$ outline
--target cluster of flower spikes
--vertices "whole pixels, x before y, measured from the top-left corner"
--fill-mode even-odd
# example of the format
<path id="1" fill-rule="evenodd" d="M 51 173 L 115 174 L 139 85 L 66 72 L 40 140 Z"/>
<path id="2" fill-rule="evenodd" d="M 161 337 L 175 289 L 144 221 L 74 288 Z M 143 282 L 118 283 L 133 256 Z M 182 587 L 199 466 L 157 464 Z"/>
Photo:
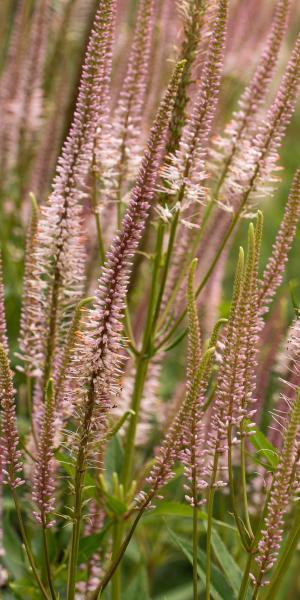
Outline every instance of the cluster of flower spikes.
<path id="1" fill-rule="evenodd" d="M 241 436 L 249 432 L 249 427 L 245 429 L 243 425 L 245 418 L 251 419 L 255 412 L 251 406 L 254 401 L 255 383 L 254 379 L 259 326 L 259 317 L 257 307 L 258 266 L 262 228 L 262 216 L 259 212 L 255 231 L 251 223 L 249 227 L 247 264 L 244 268 L 244 251 L 240 250 L 235 279 L 231 309 L 224 339 L 221 346 L 221 354 L 222 358 L 217 380 L 217 393 L 211 417 L 211 423 L 208 443 L 211 456 L 220 456 L 228 450 L 228 431 L 236 430 Z M 234 442 L 238 442 L 238 438 L 234 438 Z"/>
<path id="2" fill-rule="evenodd" d="M 91 165 L 95 138 L 97 130 L 105 119 L 107 111 L 107 87 L 111 69 L 111 50 L 113 37 L 115 14 L 115 4 L 113 0 L 101 0 L 95 19 L 86 54 L 72 126 L 59 159 L 53 190 L 46 205 L 42 207 L 33 247 L 31 292 L 23 309 L 22 336 L 21 344 L 24 348 L 25 360 L 31 373 L 41 377 L 50 348 L 45 347 L 45 340 L 55 348 L 56 342 L 53 330 L 58 330 L 63 339 L 74 306 L 82 296 L 84 287 L 84 276 L 86 256 L 82 209 L 81 203 L 85 195 L 85 180 Z M 28 343 L 25 336 L 29 337 Z"/>
<path id="3" fill-rule="evenodd" d="M 186 393 L 184 400 L 169 427 L 161 446 L 157 449 L 155 463 L 146 479 L 147 490 L 140 490 L 135 498 L 135 504 L 143 509 L 150 506 L 154 498 L 160 498 L 160 488 L 173 477 L 173 471 L 176 461 L 181 459 L 185 467 L 185 473 L 188 481 L 193 477 L 197 489 L 192 491 L 192 497 L 188 496 L 188 500 L 193 504 L 198 503 L 198 492 L 201 486 L 201 478 L 203 461 L 198 454 L 193 455 L 191 444 L 196 438 L 198 443 L 202 437 L 200 426 L 191 432 L 191 423 L 199 416 L 198 405 L 202 406 L 205 391 L 212 366 L 215 348 L 212 344 L 216 341 L 217 331 L 213 334 L 208 349 L 203 354 L 201 350 L 201 338 L 196 306 L 193 289 L 193 280 L 196 262 L 194 262 L 190 273 L 188 295 L 189 293 L 189 344 Z M 190 491 L 190 485 L 187 485 L 187 491 Z"/>
<path id="4" fill-rule="evenodd" d="M 149 140 L 139 172 L 120 230 L 116 235 L 107 254 L 100 278 L 95 300 L 95 307 L 89 311 L 86 318 L 85 327 L 74 353 L 71 369 L 71 376 L 77 383 L 78 396 L 75 402 L 75 418 L 79 424 L 73 450 L 84 440 L 86 456 L 93 456 L 89 450 L 100 440 L 104 440 L 107 414 L 111 409 L 119 392 L 119 378 L 121 362 L 122 336 L 122 321 L 133 257 L 144 230 L 151 202 L 154 196 L 157 176 L 163 153 L 167 131 L 182 70 L 184 64 L 178 63 L 159 110 L 150 134 Z M 86 395 L 81 393 L 86 389 Z"/>
<path id="5" fill-rule="evenodd" d="M 291 2 L 288 0 L 278 0 L 275 10 L 271 29 L 264 49 L 249 85 L 246 87 L 239 101 L 239 109 L 233 113 L 232 117 L 225 130 L 224 135 L 216 138 L 210 151 L 211 169 L 214 174 L 217 181 L 215 193 L 218 197 L 223 182 L 239 148 L 239 142 L 244 139 L 251 139 L 255 133 L 260 119 L 262 107 L 268 92 L 277 65 L 279 53 L 287 26 L 288 16 Z M 225 202 L 226 199 L 221 198 L 221 202 Z"/>
<path id="6" fill-rule="evenodd" d="M 43 69 L 47 44 L 49 0 L 42 0 L 35 5 L 32 17 L 32 24 L 27 35 L 24 27 L 28 26 L 28 8 L 25 2 L 19 2 L 16 8 L 11 36 L 9 42 L 8 55 L 1 76 L 0 106 L 1 110 L 0 141 L 0 162 L 3 177 L 7 168 L 13 167 L 20 158 L 20 143 L 24 152 L 24 143 L 33 150 L 33 136 L 39 128 L 41 122 L 43 98 L 42 97 Z"/>
<path id="7" fill-rule="evenodd" d="M 0 483 L 8 483 L 13 489 L 24 483 L 20 475 L 23 469 L 22 456 L 21 452 L 18 448 L 19 444 L 19 438 L 16 421 L 15 393 L 8 355 L 8 343 L 6 331 L 6 325 L 4 303 L 4 294 L 2 278 L 2 262 L 0 262 L 0 405 L 1 409 L 0 414 Z"/>
<path id="8" fill-rule="evenodd" d="M 227 0 L 220 0 L 212 16 L 212 32 L 206 59 L 203 68 L 199 88 L 191 109 L 191 114 L 183 129 L 179 147 L 163 170 L 163 178 L 166 182 L 162 189 L 165 193 L 176 197 L 176 202 L 184 203 L 182 207 L 190 211 L 190 207 L 204 202 L 206 196 L 204 188 L 204 180 L 206 176 L 205 164 L 206 160 L 208 141 L 218 100 L 224 54 L 227 17 Z"/>
<path id="9" fill-rule="evenodd" d="M 295 108 L 300 85 L 300 36 L 298 36 L 289 62 L 286 68 L 276 95 L 262 123 L 257 127 L 255 135 L 245 136 L 239 142 L 238 149 L 223 181 L 220 200 L 222 205 L 226 207 L 231 211 L 246 214 L 250 214 L 258 200 L 273 192 L 273 185 L 276 180 L 274 174 L 278 159 L 278 151 L 288 125 L 292 117 Z"/>
<path id="10" fill-rule="evenodd" d="M 283 537 L 284 525 L 284 515 L 293 496 L 295 487 L 299 487 L 297 465 L 299 460 L 300 408 L 300 395 L 299 388 L 295 386 L 293 392 L 286 400 L 287 410 L 285 418 L 280 423 L 282 431 L 282 447 L 279 456 L 279 462 L 273 475 L 269 501 L 267 507 L 267 511 L 255 559 L 258 566 L 258 574 L 252 575 L 257 587 L 267 583 L 264 579 L 265 573 L 272 568 L 278 556 Z M 291 331 L 289 356 L 294 368 L 299 372 L 299 320 L 297 318 Z"/>
<path id="11" fill-rule="evenodd" d="M 172 215 L 172 209 L 183 213 L 178 230 L 178 242 L 174 248 L 174 254 L 162 303 L 163 310 L 178 280 L 178 276 L 185 262 L 187 251 L 191 244 L 193 236 L 191 231 L 200 225 L 198 200 L 203 203 L 206 197 L 206 193 L 204 188 L 205 168 L 209 138 L 218 100 L 223 62 L 227 19 L 227 2 L 218 2 L 212 13 L 209 23 L 212 31 L 210 38 L 209 45 L 197 92 L 191 108 L 191 115 L 187 117 L 178 149 L 169 158 L 162 172 L 165 183 L 161 189 L 167 197 L 175 197 L 175 205 L 168 209 L 167 215 Z M 182 296 L 180 292 L 176 304 L 181 306 Z M 165 214 L 165 208 L 161 205 L 161 214 L 163 219 Z M 172 204 L 169 199 L 168 206 Z"/>
<path id="12" fill-rule="evenodd" d="M 200 388 L 194 385 L 197 380 L 197 373 L 202 357 L 203 352 L 201 348 L 201 337 L 198 313 L 196 300 L 194 292 L 194 271 L 198 262 L 195 260 L 192 265 L 189 278 L 187 295 L 188 295 L 189 346 L 188 355 L 187 380 L 187 395 L 191 395 L 193 399 L 190 411 L 187 414 L 182 426 L 182 449 L 180 453 L 180 459 L 184 467 L 184 472 L 186 480 L 184 487 L 186 493 L 185 498 L 193 507 L 199 506 L 202 501 L 201 494 L 208 485 L 207 479 L 210 473 L 210 469 L 205 448 L 205 425 L 203 420 L 205 409 L 205 393 L 212 364 L 210 364 L 201 382 Z M 209 355 L 215 349 L 217 342 L 219 330 L 224 320 L 220 320 L 215 326 L 208 344 Z"/>
<path id="13" fill-rule="evenodd" d="M 128 176 L 131 180 L 136 174 L 137 165 L 140 160 L 139 144 L 141 133 L 141 120 L 144 107 L 149 76 L 149 70 L 153 33 L 155 20 L 154 19 L 156 4 L 156 0 L 142 0 L 139 5 L 135 29 L 125 77 L 121 87 L 117 104 L 112 116 L 110 134 L 106 145 L 103 149 L 104 158 L 98 162 L 103 163 L 103 170 L 100 174 L 104 188 L 104 199 L 106 191 L 111 201 L 120 201 L 124 181 Z"/>

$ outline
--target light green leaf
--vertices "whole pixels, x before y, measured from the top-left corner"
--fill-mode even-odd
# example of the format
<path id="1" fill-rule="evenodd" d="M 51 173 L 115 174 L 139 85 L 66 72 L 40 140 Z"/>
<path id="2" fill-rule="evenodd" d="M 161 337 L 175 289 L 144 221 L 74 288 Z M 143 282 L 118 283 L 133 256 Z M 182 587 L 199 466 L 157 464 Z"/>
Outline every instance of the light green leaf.
<path id="1" fill-rule="evenodd" d="M 180 517 L 193 518 L 193 508 L 189 505 L 178 502 L 166 501 L 162 501 L 152 510 L 147 512 L 144 516 L 144 519 L 153 517 L 174 516 Z M 237 531 L 235 527 L 225 522 L 220 521 L 216 519 L 212 519 L 215 525 L 223 528 L 228 529 L 236 533 Z M 207 514 L 203 511 L 198 511 L 198 518 L 203 521 L 207 521 Z"/>
<path id="2" fill-rule="evenodd" d="M 241 582 L 242 578 L 242 573 L 240 569 L 234 560 L 220 537 L 214 529 L 212 532 L 212 544 L 215 555 L 224 574 L 226 578 L 236 597 L 237 597 Z"/>
<path id="3" fill-rule="evenodd" d="M 232 591 L 228 584 L 222 572 L 212 563 L 211 572 L 212 575 L 211 580 L 211 594 L 214 600 L 227 600 L 232 597 Z M 169 533 L 172 540 L 183 553 L 191 564 L 193 563 L 192 546 L 187 540 L 176 534 L 168 528 Z M 198 552 L 198 575 L 203 584 L 205 585 L 205 577 L 206 557 L 204 552 L 199 549 Z"/>
<path id="4" fill-rule="evenodd" d="M 101 531 L 101 532 L 87 536 L 81 538 L 79 548 L 79 562 L 83 563 L 88 561 L 91 556 L 98 551 L 100 547 L 107 532 L 112 525 L 112 521 L 108 520 L 105 524 Z"/>
<path id="5" fill-rule="evenodd" d="M 267 464 L 266 464 L 272 471 L 276 468 L 278 464 L 279 458 L 277 450 L 262 432 L 256 427 L 253 429 L 255 430 L 251 429 L 251 435 L 249 435 L 249 441 L 252 445 L 257 451 L 257 458 L 259 462 L 263 457 Z"/>

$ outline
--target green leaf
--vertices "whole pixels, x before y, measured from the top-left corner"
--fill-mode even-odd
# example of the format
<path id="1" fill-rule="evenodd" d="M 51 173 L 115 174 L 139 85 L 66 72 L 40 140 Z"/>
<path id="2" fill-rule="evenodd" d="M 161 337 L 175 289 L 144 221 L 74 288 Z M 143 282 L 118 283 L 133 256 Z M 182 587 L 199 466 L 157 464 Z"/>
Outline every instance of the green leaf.
<path id="1" fill-rule="evenodd" d="M 126 504 L 119 499 L 114 496 L 108 494 L 107 493 L 105 497 L 106 499 L 106 504 L 110 511 L 114 513 L 115 515 L 120 516 L 127 512 L 128 508 Z"/>
<path id="2" fill-rule="evenodd" d="M 3 517 L 3 543 L 5 551 L 5 554 L 2 559 L 4 564 L 10 575 L 12 575 L 16 580 L 20 580 L 24 576 L 25 572 L 24 555 L 22 549 L 22 545 L 19 537 L 16 532 L 13 528 L 9 518 L 10 514 L 9 512 L 4 512 Z"/>
<path id="3" fill-rule="evenodd" d="M 227 600 L 232 597 L 232 591 L 227 582 L 222 572 L 212 563 L 211 570 L 211 595 L 214 600 Z M 175 544 L 183 553 L 191 564 L 193 564 L 192 544 L 176 534 L 168 527 L 168 530 L 171 538 Z M 205 585 L 205 577 L 206 557 L 205 552 L 198 548 L 198 575 L 204 585 Z"/>
<path id="4" fill-rule="evenodd" d="M 150 600 L 148 581 L 147 573 L 145 565 L 141 565 L 138 571 L 135 575 L 133 579 L 126 590 L 125 594 L 126 600 L 135 600 L 139 599 L 144 600 Z"/>
<path id="5" fill-rule="evenodd" d="M 242 577 L 242 573 L 240 569 L 234 560 L 220 537 L 214 529 L 212 532 L 212 545 L 215 555 L 230 586 L 237 597 L 240 588 Z"/>
<path id="6" fill-rule="evenodd" d="M 273 470 L 277 467 L 279 459 L 277 450 L 262 432 L 256 427 L 253 429 L 251 429 L 251 435 L 249 435 L 249 441 L 252 445 L 257 451 L 259 461 L 261 456 L 266 459 L 267 465 Z"/>
<path id="7" fill-rule="evenodd" d="M 189 583 L 181 586 L 159 595 L 154 597 L 154 600 L 192 600 L 193 596 L 193 584 Z"/>
<path id="8" fill-rule="evenodd" d="M 178 502 L 166 501 L 162 501 L 152 510 L 146 513 L 143 518 L 145 519 L 153 517 L 172 516 L 191 518 L 193 518 L 193 510 L 191 506 Z M 233 526 L 225 522 L 220 521 L 216 519 L 213 519 L 213 523 L 217 526 L 228 529 L 236 533 L 237 529 Z M 203 521 L 207 521 L 207 513 L 198 510 L 198 518 Z"/>
<path id="9" fill-rule="evenodd" d="M 83 563 L 88 561 L 90 557 L 98 551 L 104 539 L 107 532 L 112 525 L 112 521 L 108 520 L 105 524 L 100 533 L 90 535 L 84 537 L 80 539 L 79 550 L 79 562 Z"/>
<path id="10" fill-rule="evenodd" d="M 120 474 L 122 469 L 123 463 L 124 454 L 121 442 L 119 435 L 115 435 L 108 443 L 106 448 L 104 462 L 105 467 L 104 471 L 106 475 L 106 479 L 108 482 L 111 478 L 114 472 Z"/>

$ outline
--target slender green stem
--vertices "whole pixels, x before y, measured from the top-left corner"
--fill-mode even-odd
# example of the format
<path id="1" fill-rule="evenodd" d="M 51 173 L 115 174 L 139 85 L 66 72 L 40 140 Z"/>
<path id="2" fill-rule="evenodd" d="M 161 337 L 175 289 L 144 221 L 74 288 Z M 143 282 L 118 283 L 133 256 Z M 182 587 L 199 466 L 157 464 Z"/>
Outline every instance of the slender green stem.
<path id="1" fill-rule="evenodd" d="M 284 548 L 284 552 L 282 554 L 280 558 L 273 574 L 265 596 L 264 595 L 264 600 L 271 600 L 277 597 L 278 591 L 284 575 L 287 571 L 295 551 L 297 547 L 300 535 L 300 510 L 298 507 L 297 512 L 294 524 L 289 534 L 289 536 Z"/>
<path id="2" fill-rule="evenodd" d="M 105 251 L 102 233 L 102 229 L 101 224 L 100 215 L 98 211 L 97 190 L 97 182 L 94 161 L 96 159 L 93 159 L 92 180 L 92 188 L 91 201 L 93 212 L 94 213 L 96 226 L 98 243 L 99 256 L 101 265 L 103 265 L 105 261 Z"/>
<path id="3" fill-rule="evenodd" d="M 250 519 L 248 503 L 247 489 L 246 468 L 246 460 L 245 441 L 245 437 L 243 427 L 241 427 L 241 471 L 242 489 L 242 493 L 244 509 L 244 513 L 246 525 L 250 536 L 250 540 L 254 538 L 254 534 L 252 528 Z"/>
<path id="4" fill-rule="evenodd" d="M 42 529 L 43 537 L 43 543 L 44 551 L 45 563 L 46 567 L 47 579 L 51 595 L 52 600 L 56 600 L 56 595 L 55 590 L 53 584 L 51 570 L 49 554 L 48 545 L 47 533 L 47 529 L 44 525 Z"/>
<path id="5" fill-rule="evenodd" d="M 137 358 L 136 363 L 136 374 L 135 383 L 131 406 L 133 413 L 129 423 L 125 449 L 125 454 L 123 472 L 122 481 L 124 485 L 125 492 L 127 491 L 131 478 L 132 465 L 134 449 L 136 431 L 141 400 L 143 392 L 145 379 L 147 373 L 149 360 L 142 356 Z"/>
<path id="6" fill-rule="evenodd" d="M 82 494 L 85 471 L 82 471 L 79 466 L 79 460 L 76 467 L 75 484 L 75 497 L 73 521 L 73 525 L 70 556 L 69 560 L 68 581 L 68 585 L 67 600 L 74 600 L 75 596 L 76 577 L 77 569 L 77 561 L 79 546 L 80 534 L 82 503 Z"/>
<path id="7" fill-rule="evenodd" d="M 23 522 L 23 518 L 19 504 L 17 493 L 15 489 L 16 488 L 12 488 L 12 493 L 15 505 L 18 522 L 21 534 L 27 555 L 33 573 L 44 600 L 49 600 L 48 594 L 42 582 L 37 570 L 32 552 L 30 547 L 25 529 Z"/>
<path id="8" fill-rule="evenodd" d="M 206 600 L 210 600 L 210 594 L 211 572 L 211 544 L 212 528 L 213 512 L 215 489 L 215 484 L 217 472 L 218 464 L 218 454 L 215 450 L 214 459 L 211 480 L 209 490 L 207 506 L 207 529 L 206 552 L 206 585 L 205 596 Z"/>
<path id="9" fill-rule="evenodd" d="M 26 376 L 26 398 L 27 402 L 28 414 L 30 420 L 31 430 L 33 438 L 36 448 L 38 447 L 38 442 L 35 429 L 32 412 L 32 379 L 27 374 Z"/>
<path id="10" fill-rule="evenodd" d="M 162 301 L 166 283 L 169 270 L 170 263 L 175 240 L 176 232 L 178 224 L 179 216 L 179 211 L 177 210 L 174 218 L 171 224 L 171 226 L 167 250 L 164 267 L 157 300 L 153 320 L 153 327 L 155 327 L 157 321 L 159 316 L 161 303 Z"/>
<path id="11" fill-rule="evenodd" d="M 149 304 L 144 331 L 141 354 L 136 359 L 136 372 L 135 383 L 131 405 L 131 408 L 134 413 L 129 424 L 125 448 L 125 455 L 123 471 L 123 481 L 125 492 L 127 491 L 131 476 L 136 430 L 139 416 L 139 412 L 142 395 L 149 362 L 149 353 L 152 341 L 153 331 L 153 317 L 157 293 L 158 277 L 161 261 L 164 233 L 165 228 L 164 224 L 159 224 L 157 234 L 155 258 L 153 266 Z"/>
<path id="12" fill-rule="evenodd" d="M 84 416 L 79 434 L 78 446 L 78 450 L 75 469 L 74 492 L 75 496 L 74 500 L 73 519 L 73 525 L 68 570 L 67 600 L 74 600 L 75 596 L 76 577 L 80 536 L 82 514 L 83 502 L 83 495 L 84 483 L 87 466 L 87 459 L 88 447 L 91 433 L 92 419 L 94 413 L 95 399 L 95 393 L 94 378 L 92 377 L 87 395 L 85 399 L 84 410 Z"/>
<path id="13" fill-rule="evenodd" d="M 90 600 L 98 600 L 99 596 L 104 590 L 107 586 L 114 574 L 119 565 L 132 537 L 135 530 L 145 510 L 152 499 L 152 496 L 149 496 L 140 509 L 118 552 L 114 560 L 106 573 L 103 578 L 95 592 L 91 594 Z"/>
<path id="14" fill-rule="evenodd" d="M 246 565 L 243 576 L 239 593 L 238 600 L 244 600 L 246 596 L 249 584 L 249 578 L 252 562 L 252 557 L 253 559 L 252 553 L 249 552 Z"/>
<path id="15" fill-rule="evenodd" d="M 114 526 L 113 537 L 112 561 L 113 563 L 117 560 L 120 547 L 122 546 L 122 541 L 124 529 L 124 523 L 116 522 Z M 116 569 L 111 579 L 111 600 L 121 600 L 121 569 Z"/>
<path id="16" fill-rule="evenodd" d="M 195 504 L 193 507 L 193 596 L 194 600 L 198 600 L 198 508 Z"/>
<path id="17" fill-rule="evenodd" d="M 248 539 L 245 538 L 245 533 L 243 528 L 241 524 L 241 520 L 239 516 L 238 511 L 235 493 L 233 474 L 232 455 L 232 429 L 230 424 L 228 427 L 227 439 L 228 447 L 228 474 L 230 494 L 232 505 L 232 510 L 240 537 L 242 545 L 243 545 L 246 551 L 250 551 L 249 544 L 250 533 L 247 530 Z"/>
<path id="18" fill-rule="evenodd" d="M 85 472 L 85 448 L 80 448 L 78 455 L 76 467 L 75 482 L 74 481 L 75 494 L 72 535 L 69 562 L 68 575 L 67 600 L 74 600 L 75 596 L 76 579 L 77 569 L 77 562 L 79 547 L 81 522 L 82 504 L 82 497 Z"/>
<path id="19" fill-rule="evenodd" d="M 196 297 L 198 297 L 212 275 L 221 255 L 240 217 L 241 208 L 234 216 L 228 229 L 214 257 L 205 275 L 201 281 L 196 291 Z M 179 326 L 183 320 L 186 314 L 186 309 L 184 309 L 168 333 L 155 349 L 156 352 L 170 339 Z"/>

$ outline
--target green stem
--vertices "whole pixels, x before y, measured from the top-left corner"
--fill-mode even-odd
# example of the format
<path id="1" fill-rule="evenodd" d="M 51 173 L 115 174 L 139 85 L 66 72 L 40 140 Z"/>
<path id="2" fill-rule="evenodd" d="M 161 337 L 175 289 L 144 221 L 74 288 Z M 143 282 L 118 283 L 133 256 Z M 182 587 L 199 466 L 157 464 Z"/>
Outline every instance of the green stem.
<path id="1" fill-rule="evenodd" d="M 264 600 L 271 600 L 277 596 L 279 589 L 281 583 L 291 561 L 298 544 L 300 533 L 300 510 L 298 507 L 296 518 L 293 526 L 289 534 L 289 536 L 283 552 L 279 560 L 271 579 L 266 595 L 264 596 Z"/>
<path id="2" fill-rule="evenodd" d="M 237 504 L 235 494 L 234 481 L 233 476 L 232 453 L 232 428 L 229 424 L 227 433 L 228 453 L 228 473 L 230 494 L 232 505 L 232 509 L 238 531 L 240 536 L 241 542 L 247 552 L 250 550 L 249 545 L 249 539 L 250 535 L 247 530 L 248 537 L 248 541 L 245 537 L 245 533 L 241 524 L 241 521 L 238 512 Z"/>
<path id="3" fill-rule="evenodd" d="M 77 568 L 77 560 L 79 547 L 81 523 L 82 501 L 82 497 L 85 472 L 85 448 L 80 448 L 77 459 L 75 479 L 74 485 L 75 491 L 75 496 L 73 520 L 73 525 L 70 556 L 69 560 L 68 579 L 68 587 L 67 600 L 74 600 L 75 596 L 75 592 Z"/>
<path id="4" fill-rule="evenodd" d="M 129 423 L 125 449 L 125 454 L 122 481 L 124 485 L 125 494 L 130 482 L 131 476 L 133 457 L 137 424 L 141 400 L 143 392 L 145 380 L 148 368 L 149 360 L 141 356 L 136 359 L 136 375 L 134 389 L 131 406 L 133 413 Z"/>
<path id="5" fill-rule="evenodd" d="M 244 509 L 244 513 L 246 525 L 251 539 L 253 539 L 254 535 L 251 524 L 249 512 L 247 492 L 246 466 L 245 438 L 245 435 L 243 435 L 243 429 L 241 432 L 241 467 L 242 489 L 242 493 Z"/>
<path id="6" fill-rule="evenodd" d="M 92 182 L 92 187 L 91 202 L 93 211 L 95 218 L 97 234 L 99 254 L 100 260 L 100 264 L 103 265 L 105 261 L 105 251 L 102 233 L 102 229 L 101 225 L 100 216 L 98 211 L 97 192 L 97 183 L 94 162 L 93 158 Z"/>
<path id="7" fill-rule="evenodd" d="M 234 216 L 228 229 L 208 269 L 205 275 L 201 281 L 196 291 L 196 296 L 197 298 L 207 283 L 211 276 L 227 243 L 239 219 L 242 208 Z M 183 320 L 186 314 L 186 309 L 184 309 L 168 333 L 155 349 L 155 353 L 170 339 L 179 326 Z"/>
<path id="8" fill-rule="evenodd" d="M 197 573 L 198 567 L 198 508 L 196 504 L 193 507 L 193 596 L 194 600 L 198 600 L 198 571 Z"/>
<path id="9" fill-rule="evenodd" d="M 47 578 L 50 591 L 52 600 L 56 600 L 56 595 L 53 584 L 51 570 L 49 554 L 48 547 L 47 531 L 46 526 L 43 525 L 42 531 L 43 533 L 43 541 L 44 553 L 46 568 Z"/>
<path id="10" fill-rule="evenodd" d="M 252 562 L 252 553 L 249 552 L 249 553 L 246 565 L 243 576 L 239 593 L 238 600 L 244 600 L 246 596 L 249 584 L 249 578 Z"/>
<path id="11" fill-rule="evenodd" d="M 74 486 L 75 494 L 73 518 L 73 525 L 70 556 L 69 559 L 67 600 L 74 600 L 75 596 L 76 577 L 81 525 L 83 495 L 83 491 L 86 468 L 86 453 L 90 435 L 91 419 L 92 419 L 94 404 L 94 387 L 92 382 L 86 402 L 84 418 L 82 428 L 82 433 L 79 442 L 79 447 L 75 470 L 75 477 Z"/>
<path id="12" fill-rule="evenodd" d="M 177 211 L 171 225 L 167 251 L 165 261 L 162 277 L 160 285 L 160 289 L 158 295 L 155 311 L 153 319 L 153 327 L 155 327 L 157 321 L 159 316 L 161 303 L 162 301 L 166 283 L 169 270 L 169 267 L 175 240 L 176 232 L 178 224 L 179 218 L 179 211 Z"/>
<path id="13" fill-rule="evenodd" d="M 145 510 L 152 499 L 152 496 L 149 496 L 141 508 L 133 523 L 114 560 L 108 570 L 106 574 L 103 578 L 98 587 L 92 594 L 90 600 L 97 600 L 107 586 L 114 574 L 119 565 L 132 537 L 135 530 Z"/>
<path id="14" fill-rule="evenodd" d="M 211 542 L 212 530 L 213 510 L 215 490 L 214 486 L 215 484 L 216 477 L 218 465 L 218 454 L 215 450 L 213 466 L 208 498 L 207 509 L 207 529 L 206 552 L 206 585 L 205 596 L 206 600 L 210 600 L 210 594 L 211 572 Z"/>
<path id="15" fill-rule="evenodd" d="M 117 522 L 114 526 L 113 539 L 112 562 L 114 563 L 117 559 L 119 550 L 122 544 L 123 533 L 124 529 L 124 524 Z M 121 569 L 116 569 L 111 579 L 111 600 L 121 600 Z"/>
<path id="16" fill-rule="evenodd" d="M 25 548 L 31 568 L 39 588 L 41 592 L 42 596 L 45 600 L 49 600 L 48 594 L 42 582 L 37 570 L 32 552 L 28 541 L 27 536 L 23 522 L 22 514 L 20 508 L 16 490 L 15 487 L 11 489 L 16 510 L 19 527 Z"/>

